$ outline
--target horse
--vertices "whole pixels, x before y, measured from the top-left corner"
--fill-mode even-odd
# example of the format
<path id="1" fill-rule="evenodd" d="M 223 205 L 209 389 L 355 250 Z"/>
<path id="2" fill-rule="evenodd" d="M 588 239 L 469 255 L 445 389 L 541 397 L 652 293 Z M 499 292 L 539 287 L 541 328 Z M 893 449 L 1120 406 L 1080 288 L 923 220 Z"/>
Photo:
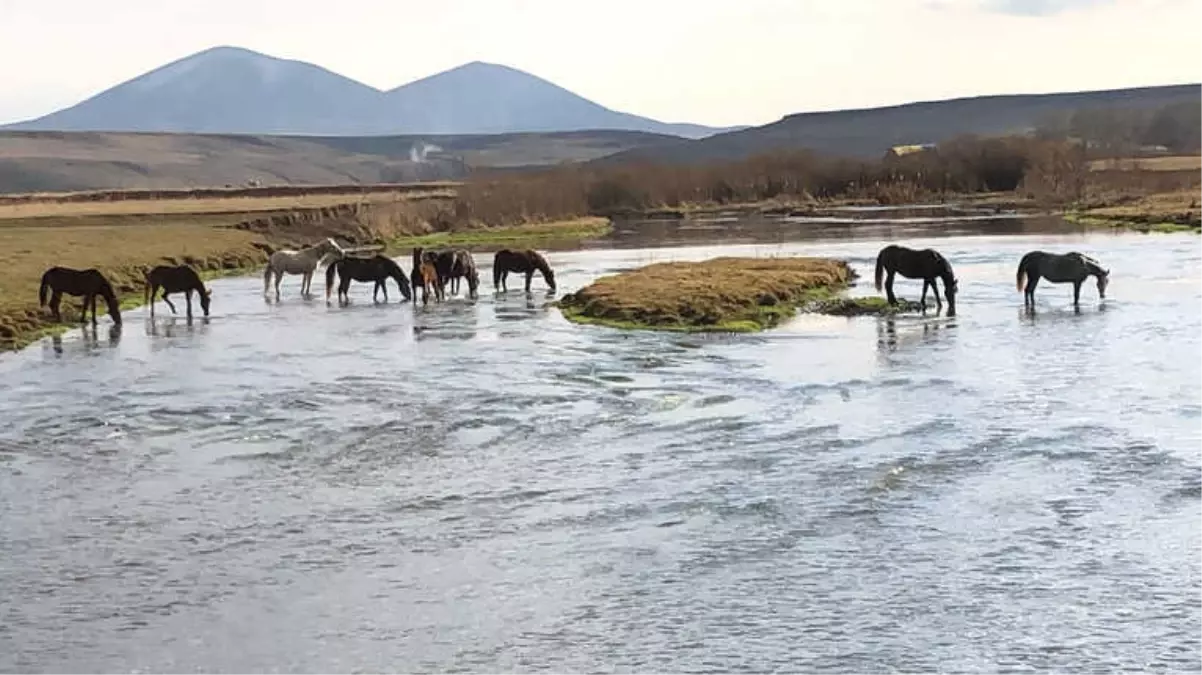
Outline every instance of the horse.
<path id="1" fill-rule="evenodd" d="M 525 273 L 525 292 L 530 293 L 532 277 L 535 271 L 540 271 L 546 283 L 553 293 L 556 289 L 554 274 L 546 260 L 540 253 L 531 249 L 519 250 L 503 249 L 496 252 L 494 256 L 493 268 L 494 290 L 499 286 L 502 291 L 507 291 L 506 278 L 509 272 Z"/>
<path id="2" fill-rule="evenodd" d="M 91 306 L 93 326 L 97 323 L 96 310 L 96 296 L 100 295 L 105 299 L 108 312 L 114 323 L 120 325 L 122 321 L 118 300 L 111 284 L 98 269 L 91 268 L 80 270 L 57 266 L 47 269 L 42 276 L 39 291 L 39 306 L 45 308 L 49 302 L 49 309 L 55 321 L 62 322 L 59 307 L 63 294 L 84 298 L 81 310 L 81 323 L 86 323 L 88 306 Z M 48 291 L 52 291 L 48 300 Z"/>
<path id="3" fill-rule="evenodd" d="M 439 284 L 445 288 L 449 281 L 452 294 L 458 294 L 460 279 L 467 279 L 470 297 L 476 297 L 479 281 L 479 277 L 473 258 L 469 252 L 463 249 L 446 249 L 428 253 L 431 257 L 439 278 Z"/>
<path id="4" fill-rule="evenodd" d="M 351 281 L 376 282 L 373 291 L 373 302 L 377 301 L 379 291 L 382 289 L 384 293 L 384 302 L 388 302 L 387 281 L 391 277 L 396 283 L 406 302 L 411 298 L 410 284 L 400 265 L 387 256 L 377 254 L 371 258 L 345 257 L 332 262 L 326 269 L 326 299 L 328 303 L 335 275 L 340 278 L 338 293 L 339 300 L 349 299 L 348 291 Z"/>
<path id="5" fill-rule="evenodd" d="M 921 309 L 926 310 L 926 295 L 929 286 L 932 290 L 935 298 L 937 310 L 942 308 L 937 280 L 943 280 L 944 291 L 948 304 L 948 316 L 955 316 L 955 297 L 958 292 L 958 283 L 951 265 L 941 254 L 932 249 L 917 250 L 897 245 L 888 245 L 880 250 L 876 259 L 875 272 L 875 286 L 878 292 L 882 289 L 882 279 L 884 275 L 884 286 L 889 304 L 898 304 L 892 288 L 896 273 L 911 279 L 923 278 L 923 287 L 920 302 Z"/>
<path id="6" fill-rule="evenodd" d="M 427 253 L 422 255 L 418 264 L 417 270 L 422 280 L 422 302 L 425 306 L 428 302 L 429 294 L 429 290 L 433 288 L 436 300 L 441 303 L 445 298 L 443 286 L 440 282 L 435 262 L 435 254 Z"/>
<path id="7" fill-rule="evenodd" d="M 280 299 L 279 286 L 284 274 L 303 275 L 301 292 L 303 297 L 310 297 L 311 279 L 316 268 L 329 257 L 340 259 L 345 255 L 343 250 L 332 238 L 327 238 L 317 244 L 297 250 L 284 249 L 276 251 L 270 255 L 264 274 L 264 295 L 268 295 L 270 282 L 273 274 L 276 300 Z"/>
<path id="8" fill-rule="evenodd" d="M 1095 276 L 1099 299 L 1105 299 L 1105 291 L 1108 284 L 1109 270 L 1103 268 L 1097 260 L 1078 252 L 1058 254 L 1037 250 L 1026 253 L 1019 262 L 1016 275 L 1016 286 L 1018 291 L 1024 293 L 1024 306 L 1034 306 L 1034 291 L 1041 277 L 1052 283 L 1073 283 L 1073 305 L 1078 307 L 1081 287 L 1087 276 Z"/>
<path id="9" fill-rule="evenodd" d="M 198 295 L 204 316 L 209 316 L 212 291 L 205 287 L 199 276 L 192 268 L 185 265 L 175 266 L 159 265 L 145 273 L 144 302 L 150 306 L 150 316 L 154 316 L 155 297 L 159 289 L 162 288 L 162 299 L 167 303 L 173 315 L 177 312 L 168 294 L 184 292 L 186 300 L 186 317 L 192 320 L 192 309 L 191 298 L 194 290 Z"/>
<path id="10" fill-rule="evenodd" d="M 467 280 L 470 297 L 476 297 L 479 284 L 479 275 L 472 254 L 464 249 L 459 249 L 454 252 L 454 259 L 451 272 L 452 293 L 457 293 L 459 288 L 459 279 L 462 278 Z"/>

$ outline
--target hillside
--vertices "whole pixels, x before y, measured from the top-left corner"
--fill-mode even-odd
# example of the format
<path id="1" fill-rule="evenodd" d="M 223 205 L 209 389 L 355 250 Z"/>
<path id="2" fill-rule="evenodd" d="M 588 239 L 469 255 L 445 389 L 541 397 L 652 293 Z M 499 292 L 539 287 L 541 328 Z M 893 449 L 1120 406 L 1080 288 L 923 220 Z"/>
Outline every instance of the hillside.
<path id="1" fill-rule="evenodd" d="M 867 158 L 878 158 L 890 147 L 896 145 L 939 142 L 963 134 L 989 135 L 1028 131 L 1046 120 L 1068 115 L 1079 109 L 1110 107 L 1153 109 L 1181 101 L 1198 103 L 1202 94 L 1202 85 L 1190 84 L 1100 91 L 1030 95 L 983 96 L 867 109 L 794 114 L 771 124 L 720 134 L 697 140 L 680 140 L 616 153 L 593 161 L 604 164 L 646 160 L 686 163 L 736 159 L 764 152 L 805 149 L 827 154 Z"/>
<path id="2" fill-rule="evenodd" d="M 95 131 L 319 135 L 464 134 L 572 131 L 598 129 L 638 131 L 696 138 L 726 130 L 690 124 L 673 124 L 612 110 L 536 76 L 501 65 L 473 62 L 384 92 L 310 63 L 277 58 L 242 48 L 222 46 L 209 49 L 172 62 L 110 88 L 72 106 L 38 118 L 4 126 L 0 130 Z"/>
<path id="3" fill-rule="evenodd" d="M 244 184 L 254 179 L 264 184 L 331 184 L 397 182 L 461 178 L 470 167 L 512 167 L 588 160 L 625 149 L 664 142 L 676 137 L 636 132 L 610 131 L 454 136 L 323 137 L 82 132 L 0 132 L 0 193 L 116 189 L 150 189 L 216 187 Z"/>

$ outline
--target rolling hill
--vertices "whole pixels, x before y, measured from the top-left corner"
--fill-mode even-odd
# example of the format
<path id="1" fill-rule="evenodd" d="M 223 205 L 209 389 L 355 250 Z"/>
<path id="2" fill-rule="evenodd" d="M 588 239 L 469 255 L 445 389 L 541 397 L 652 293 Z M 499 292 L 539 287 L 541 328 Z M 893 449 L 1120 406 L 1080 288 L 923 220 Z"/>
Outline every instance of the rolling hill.
<path id="1" fill-rule="evenodd" d="M 1154 109 L 1173 103 L 1202 101 L 1202 84 L 1188 84 L 1098 91 L 1024 95 L 995 95 L 916 103 L 877 108 L 793 114 L 771 124 L 719 134 L 696 140 L 673 140 L 611 154 L 591 161 L 602 164 L 636 161 L 659 161 L 687 163 L 737 159 L 770 151 L 807 149 L 826 154 L 865 158 L 879 158 L 891 145 L 935 143 L 965 134 L 990 135 L 1029 131 L 1046 119 L 1088 108 L 1123 108 Z"/>
<path id="2" fill-rule="evenodd" d="M 38 118 L 0 127 L 5 130 L 164 132 L 190 133 L 318 135 L 477 134 L 595 130 L 627 130 L 696 138 L 727 130 L 690 124 L 673 124 L 609 109 L 536 76 L 502 65 L 472 62 L 384 92 L 310 63 L 277 58 L 239 47 L 214 47 L 172 62 L 110 88 L 72 106 Z"/>
<path id="3" fill-rule="evenodd" d="M 470 167 L 516 167 L 588 160 L 625 149 L 664 142 L 678 137 L 630 131 L 600 131 L 475 135 L 365 136 L 281 136 L 159 133 L 0 131 L 0 193 L 113 189 L 151 189 L 216 187 L 256 180 L 266 185 L 285 184 L 299 185 L 398 182 L 462 178 Z"/>

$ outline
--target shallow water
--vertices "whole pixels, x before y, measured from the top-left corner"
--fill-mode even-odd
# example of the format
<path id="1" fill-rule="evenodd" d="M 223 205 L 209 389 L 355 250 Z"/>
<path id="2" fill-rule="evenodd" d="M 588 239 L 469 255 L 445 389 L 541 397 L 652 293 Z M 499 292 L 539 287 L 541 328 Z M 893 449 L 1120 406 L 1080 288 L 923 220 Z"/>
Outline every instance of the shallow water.
<path id="1" fill-rule="evenodd" d="M 285 279 L 282 304 L 264 304 L 258 278 L 217 280 L 210 321 L 173 319 L 160 302 L 154 323 L 131 311 L 120 335 L 75 333 L 0 358 L 0 553 L 0 668 L 6 671 L 821 671 L 1196 671 L 1200 661 L 1202 368 L 1202 256 L 1196 235 L 1070 235 L 909 237 L 910 246 L 935 245 L 956 265 L 961 287 L 958 317 L 802 318 L 764 335 L 695 337 L 572 326 L 550 307 L 539 278 L 530 297 L 518 290 L 423 307 L 371 304 L 369 285 L 355 284 L 348 308 L 298 299 L 299 276 Z M 863 276 L 858 292 L 866 293 L 880 236 L 851 241 L 551 253 L 563 293 L 604 274 L 656 261 L 733 254 L 847 255 Z M 1035 316 L 1025 314 L 1013 280 L 1017 257 L 1033 248 L 1088 251 L 1113 269 L 1105 303 L 1087 283 L 1080 312 L 1072 311 L 1070 286 L 1040 285 Z M 899 295 L 915 298 L 921 283 L 898 281 Z"/>

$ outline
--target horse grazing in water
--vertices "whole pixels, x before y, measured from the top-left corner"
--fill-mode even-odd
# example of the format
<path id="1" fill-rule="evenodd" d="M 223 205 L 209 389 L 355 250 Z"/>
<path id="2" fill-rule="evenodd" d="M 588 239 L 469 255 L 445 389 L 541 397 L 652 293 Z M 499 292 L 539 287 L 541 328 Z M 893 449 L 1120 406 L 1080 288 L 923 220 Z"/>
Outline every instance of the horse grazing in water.
<path id="1" fill-rule="evenodd" d="M 339 277 L 338 297 L 340 301 L 350 298 L 348 292 L 351 281 L 376 282 L 373 291 L 373 302 L 377 301 L 379 291 L 382 289 L 384 293 L 384 302 L 388 302 L 387 283 L 388 278 L 394 279 L 406 302 L 411 298 L 411 294 L 409 281 L 400 266 L 394 260 L 383 255 L 376 255 L 370 258 L 346 257 L 334 261 L 326 269 L 326 299 L 328 303 L 335 275 Z"/>
<path id="2" fill-rule="evenodd" d="M 428 302 L 430 289 L 433 289 L 437 301 L 442 302 L 445 298 L 443 284 L 440 282 L 435 261 L 436 255 L 431 253 L 426 253 L 421 256 L 416 269 L 422 280 L 422 302 L 425 306 Z"/>
<path id="3" fill-rule="evenodd" d="M 280 298 L 279 287 L 284 274 L 303 275 L 301 292 L 303 297 L 310 297 L 311 279 L 320 263 L 331 257 L 338 259 L 344 258 L 344 251 L 333 239 L 327 238 L 317 244 L 297 250 L 284 249 L 276 251 L 270 255 L 264 274 L 264 295 L 268 295 L 270 282 L 273 274 L 275 278 L 274 284 L 276 301 Z"/>
<path id="4" fill-rule="evenodd" d="M 91 306 L 93 326 L 97 323 L 96 312 L 96 295 L 102 296 L 105 300 L 108 312 L 114 323 L 120 325 L 122 321 L 118 300 L 112 286 L 102 273 L 93 268 L 81 270 L 57 266 L 49 268 L 42 276 L 39 292 L 39 306 L 45 308 L 49 303 L 49 309 L 55 321 L 62 321 L 59 308 L 63 294 L 84 298 L 81 310 L 81 323 L 86 323 L 88 306 Z"/>
<path id="5" fill-rule="evenodd" d="M 955 316 L 955 298 L 958 292 L 958 281 L 950 264 L 941 254 L 932 249 L 916 250 L 897 245 L 887 245 L 878 254 L 875 267 L 875 286 L 878 292 L 882 289 L 882 276 L 889 304 L 896 304 L 897 300 L 893 292 L 893 285 L 895 273 L 911 279 L 923 278 L 923 287 L 920 302 L 922 309 L 926 309 L 926 297 L 928 286 L 932 289 L 938 310 L 942 308 L 937 280 L 943 280 L 944 291 L 948 304 L 948 316 Z"/>
<path id="6" fill-rule="evenodd" d="M 450 249 L 430 253 L 438 273 L 440 285 L 446 286 L 449 281 L 451 294 L 458 293 L 461 279 L 466 279 L 468 284 L 470 297 L 476 297 L 479 281 L 479 277 L 472 255 L 464 249 Z"/>
<path id="7" fill-rule="evenodd" d="M 1082 284 L 1091 275 L 1095 276 L 1099 299 L 1105 299 L 1105 291 L 1108 284 L 1109 270 L 1103 268 L 1097 260 L 1078 252 L 1058 254 L 1038 250 L 1029 252 L 1022 257 L 1017 268 L 1016 281 L 1017 290 L 1024 293 L 1024 305 L 1034 305 L 1034 291 L 1041 277 L 1052 283 L 1073 283 L 1073 306 L 1079 306 L 1079 297 Z"/>
<path id="8" fill-rule="evenodd" d="M 530 293 L 532 277 L 535 271 L 541 272 L 545 282 L 554 293 L 556 286 L 554 274 L 546 260 L 540 253 L 531 249 L 521 250 L 502 249 L 494 255 L 493 277 L 495 291 L 499 285 L 502 291 L 507 291 L 506 278 L 509 272 L 525 273 L 525 291 Z"/>
<path id="9" fill-rule="evenodd" d="M 476 297 L 479 283 L 479 275 L 472 254 L 464 249 L 455 250 L 454 260 L 451 273 L 452 293 L 458 293 L 460 278 L 466 279 L 468 284 L 469 297 Z"/>
<path id="10" fill-rule="evenodd" d="M 155 297 L 159 289 L 162 288 L 162 298 L 167 304 L 174 315 L 177 311 L 169 298 L 169 294 L 183 292 L 186 300 L 186 317 L 192 320 L 192 306 L 191 299 L 193 291 L 197 292 L 204 316 L 209 317 L 211 290 L 205 287 L 197 273 L 191 268 L 185 265 L 177 266 L 160 265 L 155 267 L 145 274 L 145 283 L 144 302 L 150 306 L 150 315 L 154 316 Z"/>

